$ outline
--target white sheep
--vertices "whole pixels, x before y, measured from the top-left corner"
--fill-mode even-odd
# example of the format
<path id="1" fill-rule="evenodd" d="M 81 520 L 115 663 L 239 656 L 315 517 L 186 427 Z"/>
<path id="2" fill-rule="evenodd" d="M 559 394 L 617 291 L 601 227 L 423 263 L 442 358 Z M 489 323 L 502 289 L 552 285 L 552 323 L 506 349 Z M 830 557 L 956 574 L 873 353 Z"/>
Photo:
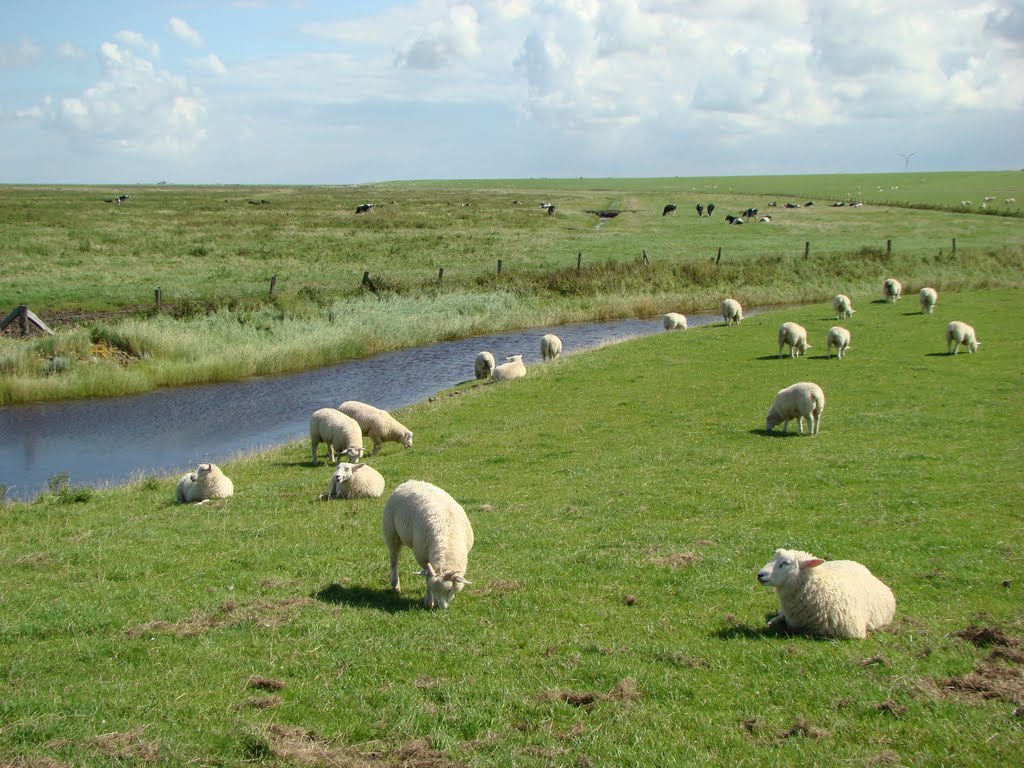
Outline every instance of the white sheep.
<path id="1" fill-rule="evenodd" d="M 825 398 L 821 387 L 811 382 L 799 382 L 779 391 L 766 417 L 766 430 L 771 432 L 777 424 L 783 423 L 784 432 L 788 431 L 788 420 L 797 419 L 800 434 L 803 434 L 803 419 L 807 419 L 810 435 L 819 432 L 821 416 L 825 406 Z"/>
<path id="2" fill-rule="evenodd" d="M 562 342 L 559 337 L 553 334 L 546 334 L 541 338 L 540 345 L 540 352 L 542 361 L 552 360 L 561 354 L 562 346 Z"/>
<path id="3" fill-rule="evenodd" d="M 973 327 L 965 323 L 958 321 L 953 321 L 948 324 L 946 331 L 947 353 L 957 355 L 960 345 L 965 345 L 972 354 L 976 352 L 981 343 L 976 338 L 976 333 Z"/>
<path id="4" fill-rule="evenodd" d="M 327 444 L 329 458 L 332 463 L 336 462 L 335 451 L 346 454 L 351 462 L 356 461 L 365 451 L 362 445 L 362 432 L 358 423 L 352 418 L 336 409 L 323 407 L 312 414 L 309 425 L 312 454 L 312 463 L 315 467 L 318 463 L 317 456 L 318 445 L 322 442 Z"/>
<path id="5" fill-rule="evenodd" d="M 686 317 L 682 313 L 670 312 L 663 316 L 663 325 L 666 330 L 675 330 L 679 329 L 686 330 L 688 329 L 688 325 Z"/>
<path id="6" fill-rule="evenodd" d="M 883 285 L 883 295 L 890 303 L 894 303 L 901 298 L 902 288 L 901 282 L 894 278 L 887 278 Z"/>
<path id="7" fill-rule="evenodd" d="M 425 577 L 427 583 L 422 605 L 427 608 L 448 608 L 455 594 L 470 582 L 465 579 L 469 554 L 474 542 L 473 529 L 463 508 L 447 492 L 432 484 L 416 480 L 408 480 L 397 487 L 385 504 L 382 523 L 384 541 L 389 551 L 391 587 L 394 592 L 400 592 L 400 581 L 398 571 L 398 559 L 402 546 L 408 546 L 422 569 L 418 574 Z"/>
<path id="8" fill-rule="evenodd" d="M 222 471 L 217 465 L 209 463 L 199 464 L 195 472 L 187 473 L 179 479 L 176 489 L 176 502 L 181 503 L 202 503 L 210 499 L 227 498 L 233 496 L 233 483 Z"/>
<path id="9" fill-rule="evenodd" d="M 775 587 L 780 601 L 780 613 L 769 621 L 769 627 L 783 627 L 791 631 L 838 639 L 863 639 L 869 631 L 886 627 L 895 615 L 895 600 L 891 590 L 862 564 L 848 560 L 825 561 L 807 552 L 777 549 L 774 557 L 758 572 L 757 579 L 762 585 Z"/>
<path id="10" fill-rule="evenodd" d="M 377 498 L 382 495 L 385 485 L 384 477 L 375 469 L 367 464 L 361 463 L 339 463 L 332 477 L 328 493 L 319 498 L 324 499 L 344 499 Z"/>
<path id="11" fill-rule="evenodd" d="M 495 368 L 492 373 L 492 376 L 495 381 L 503 381 L 521 378 L 526 376 L 527 370 L 525 365 L 522 361 L 522 354 L 510 356 L 506 358 L 507 362 Z"/>
<path id="12" fill-rule="evenodd" d="M 833 307 L 836 314 L 836 320 L 852 317 L 856 310 L 852 309 L 852 302 L 850 298 L 843 294 L 839 294 L 834 297 L 833 303 Z"/>
<path id="13" fill-rule="evenodd" d="M 785 322 L 780 327 L 778 333 L 778 355 L 781 359 L 784 346 L 789 345 L 790 349 L 789 357 L 793 358 L 806 353 L 806 350 L 813 347 L 807 341 L 807 333 L 806 328 L 794 322 Z"/>
<path id="14" fill-rule="evenodd" d="M 739 324 L 743 318 L 742 308 L 739 302 L 730 298 L 723 301 L 721 305 L 721 313 L 728 327 L 734 323 Z"/>
<path id="15" fill-rule="evenodd" d="M 359 401 L 345 401 L 338 406 L 338 410 L 354 419 L 360 427 L 362 435 L 368 436 L 373 441 L 373 449 L 370 455 L 377 455 L 381 448 L 383 443 L 388 441 L 401 443 L 405 448 L 412 448 L 414 434 L 386 411 Z"/>
<path id="16" fill-rule="evenodd" d="M 922 314 L 932 314 L 938 298 L 936 290 L 930 287 L 925 287 L 920 290 L 919 298 Z"/>
<path id="17" fill-rule="evenodd" d="M 841 361 L 849 349 L 851 344 L 851 338 L 850 331 L 840 326 L 832 326 L 827 333 L 827 356 L 830 360 L 832 347 L 836 348 L 838 357 Z"/>
<path id="18" fill-rule="evenodd" d="M 475 379 L 485 379 L 490 378 L 495 366 L 495 360 L 492 354 L 488 351 L 482 351 L 477 354 L 474 364 Z"/>

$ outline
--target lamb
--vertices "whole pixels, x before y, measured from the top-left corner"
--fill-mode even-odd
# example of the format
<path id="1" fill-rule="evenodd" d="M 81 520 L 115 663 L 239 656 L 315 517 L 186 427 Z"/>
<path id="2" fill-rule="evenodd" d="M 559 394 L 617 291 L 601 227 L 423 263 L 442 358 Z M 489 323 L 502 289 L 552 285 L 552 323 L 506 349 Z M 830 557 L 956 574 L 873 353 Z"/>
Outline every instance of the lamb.
<path id="1" fill-rule="evenodd" d="M 900 282 L 894 278 L 887 278 L 883 285 L 883 293 L 885 297 L 890 303 L 894 303 L 901 298 L 902 286 Z"/>
<path id="2" fill-rule="evenodd" d="M 837 350 L 837 356 L 841 361 L 850 347 L 851 338 L 849 330 L 839 326 L 832 326 L 827 333 L 827 356 L 830 360 L 832 347 L 835 346 Z"/>
<path id="3" fill-rule="evenodd" d="M 742 308 L 739 302 L 730 298 L 723 301 L 721 305 L 721 313 L 728 327 L 735 322 L 737 325 L 743 320 Z"/>
<path id="4" fill-rule="evenodd" d="M 332 476 L 328 493 L 319 498 L 324 499 L 344 499 L 377 498 L 382 495 L 385 485 L 384 477 L 375 469 L 364 463 L 340 463 Z"/>
<path id="5" fill-rule="evenodd" d="M 975 353 L 980 345 L 982 343 L 976 339 L 976 333 L 973 327 L 960 321 L 953 321 L 948 324 L 946 331 L 947 352 L 954 355 L 958 354 L 960 344 L 968 347 L 969 353 Z"/>
<path id="6" fill-rule="evenodd" d="M 490 378 L 495 366 L 495 361 L 493 355 L 488 351 L 480 351 L 475 359 L 474 370 L 476 379 L 485 379 Z"/>
<path id="7" fill-rule="evenodd" d="M 663 325 L 665 329 L 670 331 L 678 329 L 687 330 L 688 326 L 687 320 L 684 314 L 673 312 L 669 312 L 663 316 Z"/>
<path id="8" fill-rule="evenodd" d="M 503 381 L 521 378 L 526 376 L 526 367 L 522 360 L 522 354 L 511 356 L 506 358 L 507 362 L 493 369 L 492 376 L 495 381 Z"/>
<path id="9" fill-rule="evenodd" d="M 891 622 L 895 613 L 895 599 L 890 589 L 862 564 L 848 560 L 826 561 L 806 552 L 778 548 L 773 558 L 756 575 L 762 585 L 775 587 L 780 601 L 780 613 L 769 621 L 769 627 L 785 628 L 795 632 L 840 639 L 864 639 L 869 631 L 883 628 Z"/>
<path id="10" fill-rule="evenodd" d="M 799 433 L 803 435 L 803 418 L 807 420 L 810 434 L 816 434 L 820 428 L 820 420 L 825 404 L 825 398 L 821 387 L 811 382 L 799 382 L 779 391 L 767 415 L 766 422 L 766 431 L 772 431 L 777 424 L 782 423 L 784 432 L 788 431 L 788 422 L 795 418 L 798 422 Z"/>
<path id="11" fill-rule="evenodd" d="M 217 465 L 210 463 L 199 464 L 195 472 L 185 474 L 179 479 L 176 489 L 176 503 L 202 503 L 211 499 L 227 498 L 233 496 L 233 483 L 221 470 Z"/>
<path id="12" fill-rule="evenodd" d="M 469 581 L 465 579 L 469 554 L 474 542 L 473 529 L 463 508 L 445 490 L 426 482 L 409 479 L 397 487 L 385 504 L 382 524 L 384 541 L 389 551 L 391 588 L 395 593 L 400 592 L 400 581 L 398 571 L 398 559 L 402 546 L 408 546 L 422 569 L 419 574 L 426 578 L 426 590 L 422 603 L 427 608 L 448 608 L 453 598 Z"/>
<path id="13" fill-rule="evenodd" d="M 553 334 L 546 334 L 541 338 L 540 345 L 540 352 L 542 361 L 552 360 L 556 357 L 561 354 L 562 347 L 562 343 L 559 337 Z"/>
<path id="14" fill-rule="evenodd" d="M 355 420 L 361 430 L 361 434 L 369 437 L 373 443 L 372 455 L 378 454 L 384 442 L 395 442 L 400 443 L 406 448 L 411 448 L 413 444 L 413 433 L 393 417 L 386 411 L 358 401 L 345 401 L 339 405 L 337 410 Z"/>
<path id="15" fill-rule="evenodd" d="M 322 442 L 327 443 L 329 459 L 333 464 L 336 460 L 335 451 L 346 454 L 351 462 L 356 461 L 365 451 L 362 445 L 362 432 L 358 423 L 349 416 L 333 408 L 323 408 L 314 412 L 310 419 L 310 437 L 312 452 L 312 463 L 315 467 L 318 463 L 317 456 L 318 445 Z"/>
<path id="16" fill-rule="evenodd" d="M 919 298 L 922 314 L 932 314 L 938 298 L 937 291 L 930 287 L 925 287 L 920 290 Z"/>
<path id="17" fill-rule="evenodd" d="M 834 311 L 836 312 L 836 320 L 851 317 L 857 311 L 852 308 L 852 302 L 850 298 L 843 294 L 839 294 L 834 297 L 833 304 Z"/>
<path id="18" fill-rule="evenodd" d="M 789 356 L 793 358 L 806 353 L 806 350 L 812 347 L 807 341 L 807 330 L 802 326 L 793 322 L 785 322 L 779 327 L 778 336 L 779 358 L 782 358 L 783 347 L 788 344 L 790 348 Z"/>

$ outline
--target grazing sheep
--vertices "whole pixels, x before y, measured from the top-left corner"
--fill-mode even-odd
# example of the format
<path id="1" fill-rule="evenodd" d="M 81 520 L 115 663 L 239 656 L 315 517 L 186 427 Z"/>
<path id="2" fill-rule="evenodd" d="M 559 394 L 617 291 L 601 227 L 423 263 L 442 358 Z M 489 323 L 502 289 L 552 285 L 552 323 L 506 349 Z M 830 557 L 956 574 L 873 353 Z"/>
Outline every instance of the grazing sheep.
<path id="1" fill-rule="evenodd" d="M 766 422 L 766 430 L 771 432 L 778 423 L 783 423 L 783 431 L 787 433 L 789 420 L 797 419 L 800 434 L 803 434 L 803 419 L 807 419 L 810 434 L 815 434 L 819 431 L 821 415 L 825 406 L 825 399 L 822 389 L 817 384 L 810 382 L 799 382 L 779 391 L 767 415 Z"/>
<path id="2" fill-rule="evenodd" d="M 323 408 L 314 412 L 310 419 L 310 437 L 312 453 L 312 463 L 315 467 L 318 463 L 317 456 L 318 445 L 322 442 L 327 443 L 329 459 L 333 464 L 336 460 L 335 451 L 346 454 L 351 462 L 356 461 L 365 451 L 362 445 L 362 432 L 358 423 L 349 416 L 334 408 Z"/>
<path id="3" fill-rule="evenodd" d="M 375 469 L 367 464 L 361 463 L 339 463 L 332 477 L 328 494 L 319 497 L 323 499 L 344 499 L 377 498 L 382 495 L 385 485 L 384 477 Z"/>
<path id="4" fill-rule="evenodd" d="M 540 341 L 540 352 L 542 361 L 552 360 L 561 354 L 562 347 L 562 343 L 559 337 L 553 334 L 545 334 Z"/>
<path id="5" fill-rule="evenodd" d="M 233 496 L 233 483 L 221 470 L 216 464 L 205 463 L 199 465 L 195 472 L 185 474 L 179 479 L 176 489 L 176 502 L 181 503 L 202 503 L 210 499 L 227 498 Z"/>
<path id="6" fill-rule="evenodd" d="M 946 331 L 947 352 L 954 355 L 958 354 L 960 344 L 968 347 L 969 353 L 975 353 L 980 345 L 982 343 L 976 339 L 976 333 L 973 327 L 965 323 L 958 321 L 953 321 L 948 324 Z"/>
<path id="7" fill-rule="evenodd" d="M 663 212 L 663 216 L 667 215 L 670 213 L 675 213 L 677 206 L 674 204 L 668 204 L 664 206 Z"/>
<path id="8" fill-rule="evenodd" d="M 339 405 L 337 410 L 347 415 L 357 422 L 362 434 L 369 437 L 373 442 L 372 456 L 378 454 L 384 442 L 395 442 L 400 443 L 406 448 L 411 448 L 413 443 L 413 433 L 393 417 L 386 411 L 359 401 L 346 401 Z"/>
<path id="9" fill-rule="evenodd" d="M 932 314 L 938 298 L 937 291 L 930 287 L 925 287 L 920 290 L 919 298 L 922 314 Z"/>
<path id="10" fill-rule="evenodd" d="M 832 346 L 836 347 L 838 359 L 842 359 L 850 347 L 851 339 L 849 330 L 839 326 L 832 326 L 827 333 L 827 356 L 830 360 Z"/>
<path id="11" fill-rule="evenodd" d="M 778 357 L 782 358 L 783 347 L 788 344 L 790 348 L 789 355 L 792 359 L 807 352 L 805 351 L 813 347 L 807 341 L 807 332 L 805 327 L 793 322 L 785 322 L 780 327 L 778 333 L 778 346 L 779 350 Z"/>
<path id="12" fill-rule="evenodd" d="M 837 320 L 850 317 L 856 312 L 852 307 L 852 302 L 850 298 L 843 294 L 839 294 L 834 297 L 833 306 Z"/>
<path id="13" fill-rule="evenodd" d="M 686 330 L 688 329 L 688 325 L 686 317 L 683 314 L 674 312 L 669 312 L 663 316 L 663 325 L 666 330 L 675 330 L 679 329 Z"/>
<path id="14" fill-rule="evenodd" d="M 721 305 L 721 313 L 728 327 L 735 322 L 737 325 L 743 320 L 742 308 L 739 302 L 730 298 L 723 301 Z"/>
<path id="15" fill-rule="evenodd" d="M 391 588 L 395 592 L 400 592 L 398 560 L 402 546 L 408 546 L 422 569 L 419 574 L 426 578 L 426 591 L 422 602 L 425 608 L 448 608 L 454 596 L 469 582 L 465 578 L 469 554 L 474 542 L 473 529 L 463 508 L 447 492 L 429 483 L 416 480 L 408 480 L 397 487 L 385 504 L 382 524 L 384 541 L 389 551 Z"/>
<path id="16" fill-rule="evenodd" d="M 894 278 L 887 278 L 883 285 L 883 295 L 890 303 L 894 303 L 901 298 L 902 286 L 900 282 Z"/>
<path id="17" fill-rule="evenodd" d="M 493 355 L 488 351 L 480 351 L 475 359 L 474 370 L 476 379 L 486 379 L 490 377 L 495 367 L 495 361 Z"/>
<path id="18" fill-rule="evenodd" d="M 839 639 L 864 639 L 868 631 L 886 627 L 895 615 L 895 600 L 891 590 L 862 564 L 847 560 L 825 561 L 807 552 L 777 549 L 773 558 L 757 574 L 758 583 L 776 588 L 780 603 L 780 613 L 769 621 L 769 627 L 783 627 L 791 631 Z"/>
<path id="19" fill-rule="evenodd" d="M 521 378 L 526 376 L 526 367 L 522 360 L 522 354 L 511 356 L 506 358 L 507 362 L 493 369 L 492 376 L 495 381 L 503 381 Z"/>

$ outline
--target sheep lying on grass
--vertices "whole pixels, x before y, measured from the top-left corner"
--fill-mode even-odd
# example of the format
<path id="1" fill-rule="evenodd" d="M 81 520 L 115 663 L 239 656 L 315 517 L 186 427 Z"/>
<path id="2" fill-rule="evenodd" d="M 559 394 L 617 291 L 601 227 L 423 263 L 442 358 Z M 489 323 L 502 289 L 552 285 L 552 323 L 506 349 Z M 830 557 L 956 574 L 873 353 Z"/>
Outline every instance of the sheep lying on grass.
<path id="1" fill-rule="evenodd" d="M 211 499 L 226 498 L 233 496 L 233 483 L 221 470 L 216 464 L 205 463 L 199 465 L 195 472 L 185 474 L 179 479 L 176 489 L 176 502 L 183 503 L 204 502 Z"/>
<path id="2" fill-rule="evenodd" d="M 947 352 L 954 355 L 958 353 L 960 344 L 968 347 L 969 353 L 975 353 L 980 345 L 982 343 L 976 339 L 976 333 L 973 327 L 965 323 L 958 321 L 953 321 L 948 324 L 946 331 Z"/>
<path id="3" fill-rule="evenodd" d="M 807 330 L 802 326 L 793 322 L 786 322 L 779 328 L 778 335 L 778 357 L 782 358 L 783 347 L 788 344 L 790 348 L 789 352 L 789 356 L 793 358 L 806 353 L 806 350 L 812 347 L 807 341 Z"/>
<path id="4" fill-rule="evenodd" d="M 345 401 L 338 406 L 339 411 L 355 420 L 359 426 L 362 435 L 368 436 L 373 442 L 372 456 L 378 454 L 384 442 L 395 442 L 400 443 L 406 448 L 411 448 L 413 443 L 413 433 L 393 417 L 386 411 L 359 401 Z"/>
<path id="5" fill-rule="evenodd" d="M 474 364 L 475 379 L 486 379 L 491 376 L 495 366 L 495 360 L 492 354 L 488 351 L 482 351 L 477 354 Z"/>
<path id="6" fill-rule="evenodd" d="M 834 297 L 833 303 L 833 307 L 836 314 L 836 320 L 851 317 L 857 311 L 852 308 L 852 302 L 850 298 L 843 294 L 839 294 Z"/>
<path id="7" fill-rule="evenodd" d="M 384 477 L 375 469 L 364 463 L 340 463 L 332 476 L 328 493 L 319 498 L 324 499 L 343 499 L 376 498 L 382 495 L 385 485 Z"/>
<path id="8" fill-rule="evenodd" d="M 425 577 L 427 586 L 422 605 L 427 608 L 448 608 L 454 596 L 469 582 L 465 578 L 469 554 L 474 542 L 473 529 L 463 508 L 444 490 L 429 483 L 410 479 L 398 486 L 384 505 L 382 525 L 384 541 L 389 551 L 391 587 L 394 592 L 400 592 L 400 580 L 398 570 L 398 559 L 402 546 L 408 546 L 422 569 L 419 574 Z"/>
<path id="9" fill-rule="evenodd" d="M 495 381 L 502 381 L 515 379 L 525 377 L 527 372 L 526 366 L 522 361 L 522 354 L 511 356 L 506 358 L 507 362 L 495 368 L 492 373 L 492 376 Z"/>
<path id="10" fill-rule="evenodd" d="M 688 329 L 688 325 L 686 317 L 682 313 L 670 312 L 663 316 L 663 327 L 667 330 L 675 330 L 679 329 L 686 330 Z"/>
<path id="11" fill-rule="evenodd" d="M 890 303 L 894 303 L 901 298 L 902 290 L 902 286 L 900 282 L 894 278 L 887 278 L 883 285 L 883 295 Z"/>
<path id="12" fill-rule="evenodd" d="M 851 337 L 849 330 L 839 326 L 832 326 L 827 333 L 827 356 L 830 360 L 833 345 L 836 349 L 838 358 L 842 359 L 850 347 Z"/>
<path id="13" fill-rule="evenodd" d="M 723 301 L 721 305 L 721 313 L 725 321 L 727 326 L 740 323 L 743 319 L 742 308 L 739 302 L 730 298 Z"/>
<path id="14" fill-rule="evenodd" d="M 825 398 L 821 387 L 811 382 L 799 382 L 779 391 L 766 417 L 766 430 L 771 431 L 776 425 L 783 423 L 784 432 L 788 431 L 788 420 L 797 419 L 800 434 L 803 434 L 803 419 L 807 419 L 810 434 L 815 434 L 819 431 L 821 415 L 825 406 Z"/>
<path id="15" fill-rule="evenodd" d="M 540 345 L 540 352 L 542 361 L 552 360 L 556 357 L 561 354 L 562 348 L 562 343 L 559 337 L 553 334 L 546 334 L 541 338 Z"/>
<path id="16" fill-rule="evenodd" d="M 336 462 L 335 451 L 346 454 L 351 462 L 356 461 L 365 451 L 362 445 L 362 432 L 358 423 L 352 418 L 336 409 L 330 408 L 323 408 L 314 412 L 310 419 L 310 437 L 312 453 L 312 463 L 315 467 L 318 463 L 317 456 L 318 445 L 322 442 L 327 444 L 329 458 L 332 463 Z"/>
<path id="17" fill-rule="evenodd" d="M 920 305 L 922 314 L 932 314 L 938 298 L 936 290 L 930 287 L 925 287 L 920 290 L 919 297 Z"/>
<path id="18" fill-rule="evenodd" d="M 886 627 L 895 615 L 895 600 L 891 590 L 862 564 L 847 560 L 825 561 L 807 552 L 777 549 L 774 558 L 759 571 L 757 578 L 762 585 L 775 587 L 780 600 L 781 610 L 769 623 L 770 627 L 786 628 L 790 631 L 841 639 L 863 639 L 869 631 Z"/>

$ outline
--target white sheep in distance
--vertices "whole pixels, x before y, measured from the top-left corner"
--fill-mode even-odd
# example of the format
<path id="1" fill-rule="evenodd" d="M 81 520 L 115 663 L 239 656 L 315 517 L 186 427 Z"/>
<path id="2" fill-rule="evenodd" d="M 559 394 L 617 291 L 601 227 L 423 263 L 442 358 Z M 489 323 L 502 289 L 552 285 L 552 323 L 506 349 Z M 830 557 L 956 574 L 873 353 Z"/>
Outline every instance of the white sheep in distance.
<path id="1" fill-rule="evenodd" d="M 836 349 L 838 358 L 842 360 L 850 347 L 851 341 L 850 331 L 840 326 L 832 326 L 827 333 L 827 358 L 830 359 L 833 345 Z"/>
<path id="2" fill-rule="evenodd" d="M 473 529 L 463 508 L 445 490 L 426 482 L 409 479 L 397 487 L 384 505 L 382 525 L 384 542 L 389 552 L 391 588 L 395 592 L 400 592 L 400 580 L 398 570 L 398 557 L 403 546 L 409 547 L 422 569 L 418 574 L 425 577 L 427 583 L 422 605 L 427 608 L 448 608 L 454 596 L 469 582 L 465 578 L 469 554 L 474 542 Z"/>
<path id="3" fill-rule="evenodd" d="M 932 314 L 938 298 L 937 291 L 930 287 L 925 287 L 920 290 L 919 297 L 920 305 L 922 314 Z"/>
<path id="4" fill-rule="evenodd" d="M 803 419 L 807 418 L 809 434 L 815 434 L 819 431 L 821 416 L 825 406 L 825 398 L 821 387 L 812 382 L 799 382 L 783 389 L 778 392 L 766 418 L 766 431 L 772 431 L 777 424 L 783 423 L 784 432 L 788 431 L 788 422 L 793 419 L 797 420 L 800 434 L 803 434 Z"/>
<path id="5" fill-rule="evenodd" d="M 540 352 L 542 361 L 552 360 L 561 354 L 562 347 L 562 343 L 559 337 L 553 334 L 545 334 L 540 341 Z"/>
<path id="6" fill-rule="evenodd" d="M 384 477 L 375 469 L 367 464 L 361 463 L 339 463 L 332 477 L 328 493 L 319 498 L 324 499 L 344 499 L 377 498 L 382 495 L 385 485 Z"/>
<path id="7" fill-rule="evenodd" d="M 485 379 L 490 378 L 495 366 L 495 360 L 492 354 L 488 351 L 482 351 L 477 354 L 474 363 L 474 371 L 476 379 Z"/>
<path id="8" fill-rule="evenodd" d="M 960 344 L 968 347 L 969 353 L 975 353 L 980 345 L 982 343 L 976 339 L 976 333 L 973 327 L 960 321 L 953 321 L 948 324 L 946 331 L 947 353 L 955 355 L 958 353 Z"/>
<path id="9" fill-rule="evenodd" d="M 769 627 L 786 628 L 790 631 L 837 639 L 864 639 L 869 631 L 880 629 L 888 625 L 895 615 L 895 599 L 890 589 L 862 564 L 847 560 L 826 561 L 806 552 L 778 548 L 773 558 L 756 574 L 759 584 L 776 588 L 781 610 L 769 623 Z"/>
<path id="10" fill-rule="evenodd" d="M 688 325 L 686 317 L 682 313 L 670 312 L 663 316 L 663 327 L 667 330 L 675 330 L 679 329 L 686 330 L 688 329 Z"/>
<path id="11" fill-rule="evenodd" d="M 414 434 L 386 411 L 359 401 L 345 401 L 338 406 L 339 411 L 355 420 L 361 429 L 361 434 L 369 437 L 373 443 L 373 449 L 370 455 L 377 455 L 384 442 L 396 442 L 401 444 L 406 448 L 412 448 Z"/>
<path id="12" fill-rule="evenodd" d="M 890 303 L 894 303 L 900 299 L 902 294 L 902 284 L 896 278 L 887 278 L 883 285 L 883 295 Z"/>
<path id="13" fill-rule="evenodd" d="M 335 451 L 343 453 L 348 456 L 350 462 L 355 462 L 365 451 L 362 445 L 362 432 L 358 423 L 352 418 L 336 409 L 330 408 L 323 408 L 316 411 L 311 415 L 309 428 L 312 453 L 312 463 L 315 467 L 318 463 L 317 456 L 318 445 L 322 442 L 327 444 L 329 458 L 332 463 L 336 462 Z"/>
<path id="14" fill-rule="evenodd" d="M 806 353 L 806 350 L 813 347 L 807 341 L 807 333 L 806 328 L 794 322 L 785 322 L 780 327 L 778 333 L 778 357 L 782 358 L 783 347 L 789 344 L 790 350 L 789 356 L 793 358 Z"/>
<path id="15" fill-rule="evenodd" d="M 492 376 L 495 381 L 503 381 L 521 378 L 526 376 L 527 370 L 525 365 L 522 361 L 522 354 L 506 357 L 507 362 L 495 368 L 492 373 Z"/>
<path id="16" fill-rule="evenodd" d="M 731 298 L 723 301 L 721 305 L 721 313 L 728 327 L 734 323 L 739 324 L 743 318 L 742 308 L 739 302 Z"/>
<path id="17" fill-rule="evenodd" d="M 833 303 L 833 307 L 836 314 L 836 320 L 852 317 L 856 310 L 852 309 L 852 302 L 850 298 L 843 294 L 839 294 L 834 297 Z"/>
<path id="18" fill-rule="evenodd" d="M 204 463 L 199 465 L 195 471 L 184 475 L 179 480 L 176 487 L 176 502 L 181 503 L 202 503 L 210 499 L 227 498 L 233 496 L 233 483 L 216 464 Z"/>

